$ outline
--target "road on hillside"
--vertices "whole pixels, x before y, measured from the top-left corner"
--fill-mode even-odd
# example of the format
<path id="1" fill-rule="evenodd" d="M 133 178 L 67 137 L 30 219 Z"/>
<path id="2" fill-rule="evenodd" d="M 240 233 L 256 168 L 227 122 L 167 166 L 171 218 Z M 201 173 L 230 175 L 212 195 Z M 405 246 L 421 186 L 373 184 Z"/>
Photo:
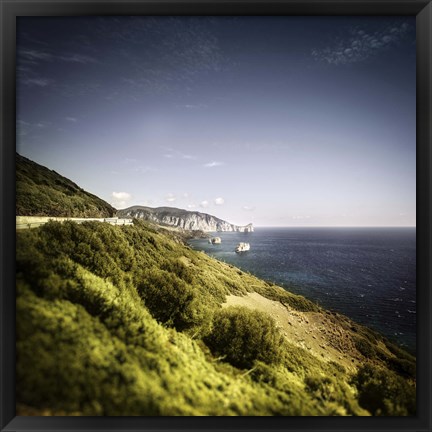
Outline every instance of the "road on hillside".
<path id="1" fill-rule="evenodd" d="M 51 220 L 60 222 L 67 221 L 72 221 L 78 223 L 82 223 L 88 221 L 96 221 L 108 223 L 112 225 L 133 225 L 132 219 L 128 218 L 79 218 L 57 217 L 51 217 L 29 216 L 16 216 L 16 230 L 35 228 L 45 224 L 46 223 Z"/>

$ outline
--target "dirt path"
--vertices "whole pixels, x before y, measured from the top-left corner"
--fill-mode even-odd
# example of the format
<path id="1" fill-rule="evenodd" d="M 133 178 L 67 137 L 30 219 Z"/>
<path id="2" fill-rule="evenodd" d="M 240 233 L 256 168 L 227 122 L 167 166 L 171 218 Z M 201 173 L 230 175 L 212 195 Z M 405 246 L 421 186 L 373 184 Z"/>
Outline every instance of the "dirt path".
<path id="1" fill-rule="evenodd" d="M 343 366 L 349 372 L 355 372 L 359 364 L 362 360 L 362 357 L 355 348 L 349 333 L 337 324 L 336 320 L 324 313 L 316 312 L 299 312 L 279 302 L 270 300 L 257 293 L 249 293 L 243 297 L 231 295 L 227 297 L 223 307 L 234 306 L 243 306 L 265 312 L 272 316 L 285 337 L 292 343 L 305 349 L 313 355 L 324 361 L 333 361 Z"/>

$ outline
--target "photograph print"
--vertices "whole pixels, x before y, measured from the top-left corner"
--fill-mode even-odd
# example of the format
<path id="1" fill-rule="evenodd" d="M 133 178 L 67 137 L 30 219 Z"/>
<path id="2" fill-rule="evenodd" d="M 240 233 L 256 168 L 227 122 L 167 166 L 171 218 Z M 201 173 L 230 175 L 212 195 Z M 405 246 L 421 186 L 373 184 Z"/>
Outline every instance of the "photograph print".
<path id="1" fill-rule="evenodd" d="M 16 408 L 17 416 L 416 416 L 416 16 L 20 16 L 16 22 Z"/>

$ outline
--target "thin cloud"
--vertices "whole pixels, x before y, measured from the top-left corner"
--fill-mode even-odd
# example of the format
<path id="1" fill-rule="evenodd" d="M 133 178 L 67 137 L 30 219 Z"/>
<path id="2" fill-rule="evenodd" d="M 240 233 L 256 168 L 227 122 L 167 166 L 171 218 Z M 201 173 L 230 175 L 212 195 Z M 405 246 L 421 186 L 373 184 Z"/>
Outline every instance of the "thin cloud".
<path id="1" fill-rule="evenodd" d="M 114 199 L 125 200 L 130 200 L 132 195 L 126 192 L 112 192 L 112 196 Z"/>
<path id="2" fill-rule="evenodd" d="M 360 62 L 378 54 L 384 50 L 395 44 L 402 39 L 409 29 L 407 22 L 400 25 L 390 25 L 381 30 L 371 31 L 357 27 L 351 29 L 347 37 L 338 39 L 331 45 L 321 49 L 316 49 L 312 50 L 311 54 L 314 59 L 331 65 L 342 65 Z"/>
<path id="3" fill-rule="evenodd" d="M 29 86 L 46 87 L 50 85 L 53 81 L 49 79 L 43 78 L 26 78 L 21 81 L 23 85 Z"/>
<path id="4" fill-rule="evenodd" d="M 171 193 L 170 193 L 166 196 L 165 200 L 168 202 L 172 202 L 176 201 L 176 199 L 175 195 L 174 195 Z"/>
<path id="5" fill-rule="evenodd" d="M 35 136 L 40 134 L 41 129 L 45 129 L 50 127 L 53 123 L 45 121 L 40 121 L 33 123 L 27 122 L 21 119 L 16 121 L 16 127 L 17 135 L 22 136 L 30 136 L 34 135 Z"/>
<path id="6" fill-rule="evenodd" d="M 67 62 L 77 63 L 84 64 L 94 63 L 98 63 L 98 61 L 94 58 L 89 56 L 78 54 L 71 54 L 69 55 L 62 56 L 56 57 L 60 60 Z"/>
<path id="7" fill-rule="evenodd" d="M 243 206 L 242 209 L 246 211 L 254 211 L 255 209 L 255 207 L 253 206 Z"/>
<path id="8" fill-rule="evenodd" d="M 203 165 L 203 166 L 207 168 L 211 168 L 223 165 L 225 164 L 223 162 L 213 161 L 211 162 L 209 162 Z"/>
<path id="9" fill-rule="evenodd" d="M 207 208 L 209 204 L 210 203 L 206 200 L 203 200 L 202 202 L 201 200 L 200 207 L 205 208 Z"/>
<path id="10" fill-rule="evenodd" d="M 165 158 L 172 159 L 176 158 L 178 159 L 191 160 L 195 160 L 198 158 L 194 155 L 188 154 L 189 153 L 184 153 L 180 151 L 172 149 L 173 148 L 169 148 L 164 150 L 168 150 L 168 152 L 163 155 Z"/>
<path id="11" fill-rule="evenodd" d="M 30 61 L 43 60 L 47 61 L 52 60 L 53 56 L 53 55 L 47 52 L 35 50 L 24 49 L 19 51 L 19 52 L 23 58 Z"/>
<path id="12" fill-rule="evenodd" d="M 46 128 L 52 124 L 50 122 L 46 122 L 42 121 L 37 123 L 33 126 L 35 126 L 40 129 L 42 129 Z"/>
<path id="13" fill-rule="evenodd" d="M 188 110 L 192 110 L 207 109 L 208 107 L 208 105 L 204 104 L 185 104 L 183 105 L 179 105 L 179 107 L 184 108 L 185 108 Z"/>
<path id="14" fill-rule="evenodd" d="M 31 124 L 31 123 L 21 120 L 17 120 L 16 125 L 16 131 L 18 136 L 24 136 L 28 135 L 32 125 Z"/>
<path id="15" fill-rule="evenodd" d="M 77 118 L 73 117 L 65 117 L 65 121 L 66 120 L 70 122 L 74 122 L 74 123 L 78 121 Z"/>
<path id="16" fill-rule="evenodd" d="M 66 82 L 58 83 L 56 81 L 55 88 L 62 96 L 69 98 L 75 98 L 79 96 L 84 96 L 88 97 L 90 95 L 94 95 L 101 92 L 102 86 L 99 82 L 76 82 L 72 84 L 64 83 Z"/>
<path id="17" fill-rule="evenodd" d="M 224 204 L 225 200 L 224 202 L 224 198 L 220 197 L 219 197 L 215 199 L 214 202 L 215 204 L 219 206 Z"/>
<path id="18" fill-rule="evenodd" d="M 130 193 L 126 192 L 112 192 L 112 197 L 113 199 L 111 203 L 115 208 L 123 208 L 127 207 L 129 201 L 131 200 L 132 196 Z"/>
<path id="19" fill-rule="evenodd" d="M 129 85 L 151 93 L 172 92 L 180 83 L 184 89 L 195 84 L 198 76 L 222 72 L 231 66 L 222 49 L 218 38 L 212 30 L 213 20 L 209 19 L 202 20 L 198 19 L 185 20 L 174 17 L 130 17 L 125 26 L 125 20 L 121 19 L 105 18 L 98 19 L 99 32 L 113 39 L 114 50 L 118 41 L 128 44 L 135 49 L 127 50 L 118 50 L 118 58 L 129 65 L 130 74 L 125 80 Z M 189 109 L 199 108 L 196 103 L 187 103 Z M 158 52 L 162 53 L 155 57 Z"/>
<path id="20" fill-rule="evenodd" d="M 54 55 L 46 51 L 43 51 L 31 49 L 23 49 L 19 51 L 19 55 L 22 60 L 33 63 L 34 64 L 40 61 L 60 61 L 84 64 L 93 63 L 98 63 L 98 61 L 94 58 L 86 55 L 73 53 L 59 56 Z"/>

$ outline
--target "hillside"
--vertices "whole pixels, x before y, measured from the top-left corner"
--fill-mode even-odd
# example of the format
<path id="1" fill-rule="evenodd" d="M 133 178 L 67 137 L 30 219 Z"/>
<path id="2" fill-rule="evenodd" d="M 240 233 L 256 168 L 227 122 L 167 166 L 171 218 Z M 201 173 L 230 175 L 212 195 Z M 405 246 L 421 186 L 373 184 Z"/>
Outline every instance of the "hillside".
<path id="1" fill-rule="evenodd" d="M 173 226 L 179 228 L 193 231 L 197 230 L 207 232 L 225 231 L 252 232 L 253 228 L 252 224 L 241 226 L 232 224 L 209 214 L 170 207 L 163 207 L 153 208 L 142 206 L 133 206 L 128 208 L 120 210 L 116 213 L 120 217 L 133 217 L 154 222 L 161 225 Z"/>
<path id="2" fill-rule="evenodd" d="M 190 248 L 185 242 L 186 231 L 136 218 L 132 225 L 116 226 L 97 221 L 51 221 L 37 228 L 19 230 L 16 234 L 16 326 L 17 354 L 16 373 L 17 415 L 325 415 L 415 415 L 415 358 L 379 335 L 339 314 L 327 311 L 306 299 Z M 110 216 L 115 209 L 57 173 L 17 155 L 17 214 L 33 215 L 97 217 Z M 190 217 L 177 208 L 152 209 L 170 217 Z"/>
<path id="3" fill-rule="evenodd" d="M 91 193 L 87 192 L 71 181 L 52 170 L 38 164 L 16 153 L 16 216 L 23 216 L 84 217 L 110 217 L 114 215 L 116 211 L 111 205 Z"/>
<path id="4" fill-rule="evenodd" d="M 17 415 L 351 415 L 415 415 L 415 359 L 377 334 L 338 314 L 328 312 L 307 300 L 188 247 L 175 232 L 169 232 L 144 221 L 136 220 L 134 225 L 118 227 L 99 222 L 50 222 L 39 228 L 17 232 L 17 367 L 16 371 Z"/>

